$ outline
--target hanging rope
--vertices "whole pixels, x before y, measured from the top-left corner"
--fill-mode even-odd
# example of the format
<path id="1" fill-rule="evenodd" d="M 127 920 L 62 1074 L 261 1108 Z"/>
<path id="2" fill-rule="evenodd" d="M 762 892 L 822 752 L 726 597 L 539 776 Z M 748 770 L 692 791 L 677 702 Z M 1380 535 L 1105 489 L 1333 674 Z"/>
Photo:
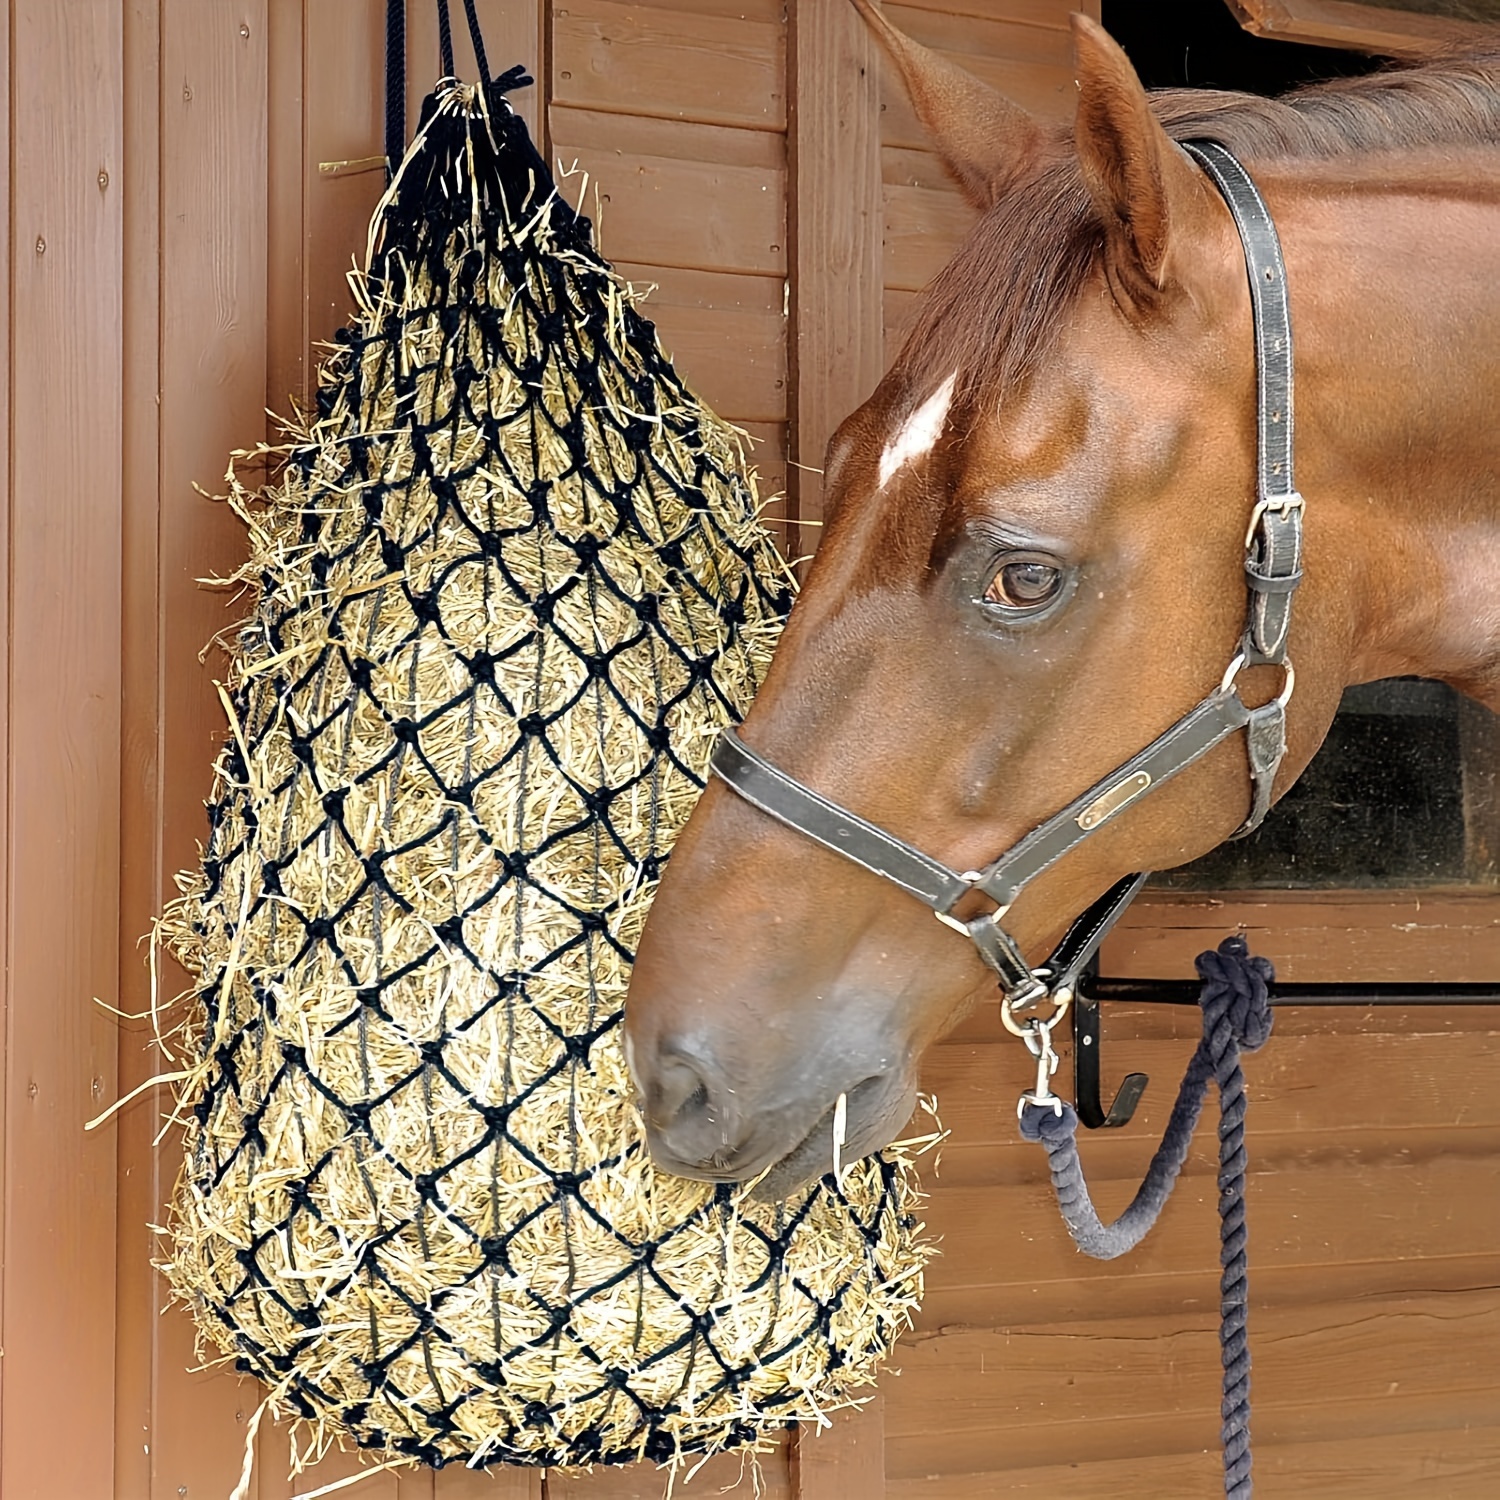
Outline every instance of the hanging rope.
<path id="1" fill-rule="evenodd" d="M 1248 1270 L 1244 1196 L 1247 1159 L 1244 1142 L 1246 1098 L 1240 1054 L 1258 1050 L 1270 1036 L 1272 1020 L 1267 989 L 1275 974 L 1268 960 L 1250 955 L 1243 937 L 1233 936 L 1197 958 L 1204 1033 L 1187 1068 L 1161 1142 L 1137 1194 L 1121 1216 L 1108 1226 L 1100 1220 L 1089 1195 L 1076 1143 L 1077 1115 L 1062 1099 L 1024 1100 L 1019 1117 L 1022 1136 L 1045 1145 L 1054 1190 L 1068 1231 L 1082 1252 L 1107 1261 L 1132 1250 L 1154 1225 L 1181 1172 L 1210 1080 L 1217 1084 L 1220 1102 L 1218 1187 L 1221 1230 L 1220 1336 L 1223 1386 L 1221 1439 L 1227 1500 L 1247 1500 L 1251 1493 L 1249 1406 L 1250 1356 L 1247 1333 Z"/>
<path id="2" fill-rule="evenodd" d="M 385 67 L 385 122 L 384 143 L 387 166 L 387 181 L 393 175 L 406 151 L 405 91 L 406 17 L 404 0 L 387 0 Z"/>
<path id="3" fill-rule="evenodd" d="M 451 20 L 448 0 L 438 0 L 437 9 L 439 32 L 440 76 L 445 78 L 456 77 L 456 72 L 451 27 Z"/>

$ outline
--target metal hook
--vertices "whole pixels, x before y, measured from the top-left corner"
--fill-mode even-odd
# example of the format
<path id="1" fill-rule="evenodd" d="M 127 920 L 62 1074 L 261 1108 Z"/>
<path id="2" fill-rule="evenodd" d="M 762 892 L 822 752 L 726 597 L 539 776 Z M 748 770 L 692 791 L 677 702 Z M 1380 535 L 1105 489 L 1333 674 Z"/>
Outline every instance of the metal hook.
<path id="1" fill-rule="evenodd" d="M 1037 1060 L 1036 1081 L 1033 1091 L 1021 1094 L 1016 1107 L 1019 1117 L 1028 1105 L 1052 1109 L 1055 1115 L 1062 1116 L 1063 1101 L 1051 1091 L 1050 1081 L 1059 1064 L 1059 1057 L 1052 1043 L 1051 1032 L 1063 1017 L 1061 1008 L 1047 1021 L 1036 1018 L 1028 1022 L 1021 1034 L 1027 1048 Z"/>
<path id="2" fill-rule="evenodd" d="M 1099 1001 L 1088 994 L 1088 983 L 1096 974 L 1096 965 L 1091 964 L 1079 981 L 1074 999 L 1073 1017 L 1074 1039 L 1074 1090 L 1075 1108 L 1081 1122 L 1089 1129 L 1118 1128 L 1130 1121 L 1149 1082 L 1148 1075 L 1139 1072 L 1126 1075 L 1107 1111 L 1104 1107 L 1101 1092 L 1102 1021 Z"/>

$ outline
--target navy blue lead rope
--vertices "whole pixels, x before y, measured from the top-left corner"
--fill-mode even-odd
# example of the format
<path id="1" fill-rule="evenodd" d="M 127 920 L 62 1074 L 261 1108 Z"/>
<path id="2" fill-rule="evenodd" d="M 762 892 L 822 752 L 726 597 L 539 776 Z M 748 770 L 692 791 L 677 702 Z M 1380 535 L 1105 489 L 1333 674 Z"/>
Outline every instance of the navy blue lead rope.
<path id="1" fill-rule="evenodd" d="M 1097 1259 L 1113 1259 L 1134 1248 L 1152 1227 L 1180 1175 L 1211 1079 L 1217 1084 L 1220 1100 L 1218 1189 L 1221 1241 L 1220 1335 L 1223 1384 L 1221 1435 L 1226 1498 L 1248 1500 L 1252 1493 L 1249 1418 L 1250 1355 L 1246 1328 L 1248 1287 L 1244 1193 L 1247 1157 L 1244 1142 L 1246 1096 L 1240 1060 L 1242 1052 L 1257 1050 L 1268 1039 L 1273 1025 L 1267 986 L 1275 979 L 1270 961 L 1250 955 L 1243 937 L 1230 937 L 1195 961 L 1204 985 L 1200 994 L 1204 1033 L 1187 1068 L 1160 1146 L 1132 1203 L 1113 1224 L 1102 1224 L 1088 1194 L 1076 1143 L 1077 1117 L 1071 1106 L 1061 1101 L 1022 1104 L 1020 1119 L 1022 1136 L 1046 1146 L 1053 1185 L 1068 1232 L 1082 1251 Z"/>

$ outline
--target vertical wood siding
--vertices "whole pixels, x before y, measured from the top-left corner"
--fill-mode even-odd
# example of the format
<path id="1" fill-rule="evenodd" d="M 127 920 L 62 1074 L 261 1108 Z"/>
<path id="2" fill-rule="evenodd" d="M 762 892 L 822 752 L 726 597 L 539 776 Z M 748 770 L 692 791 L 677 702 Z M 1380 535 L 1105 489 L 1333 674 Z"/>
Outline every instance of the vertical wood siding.
<path id="1" fill-rule="evenodd" d="M 5 588 L 7 610 L 4 912 L 5 1004 L 3 1313 L 0 1317 L 0 1490 L 11 1500 L 108 1494 L 113 1483 L 113 1410 L 115 1143 L 111 1133 L 85 1135 L 82 1124 L 116 1093 L 116 1035 L 112 1020 L 94 1001 L 117 993 L 117 881 L 120 818 L 121 298 L 122 211 L 121 17 L 118 7 L 15 0 L 10 9 L 7 57 L 9 198 Z M 69 129 L 55 128 L 60 99 L 68 100 Z"/>

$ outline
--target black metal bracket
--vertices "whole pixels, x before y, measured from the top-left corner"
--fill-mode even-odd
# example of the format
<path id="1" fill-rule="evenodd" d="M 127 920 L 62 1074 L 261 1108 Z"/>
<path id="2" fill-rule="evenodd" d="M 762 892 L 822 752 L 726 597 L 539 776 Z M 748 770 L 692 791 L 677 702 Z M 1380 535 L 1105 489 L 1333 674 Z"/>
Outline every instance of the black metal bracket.
<path id="1" fill-rule="evenodd" d="M 1073 1012 L 1074 1040 L 1074 1101 L 1079 1120 L 1089 1129 L 1117 1128 L 1129 1122 L 1149 1081 L 1148 1075 L 1138 1072 L 1127 1074 L 1107 1111 L 1103 1106 L 1101 1083 L 1102 1063 L 1102 1018 L 1099 999 L 1087 992 L 1084 981 L 1075 995 Z"/>
<path id="2" fill-rule="evenodd" d="M 1148 1074 L 1127 1074 L 1108 1109 L 1102 1101 L 1102 1001 L 1148 1004 L 1198 1005 L 1199 981 L 1101 978 L 1092 964 L 1078 980 L 1073 1006 L 1074 1102 L 1079 1119 L 1088 1129 L 1117 1128 L 1130 1121 L 1149 1082 Z M 1272 1007 L 1329 1006 L 1356 1008 L 1473 1005 L 1500 1005 L 1500 984 L 1486 983 L 1307 983 L 1275 985 L 1270 998 Z"/>

